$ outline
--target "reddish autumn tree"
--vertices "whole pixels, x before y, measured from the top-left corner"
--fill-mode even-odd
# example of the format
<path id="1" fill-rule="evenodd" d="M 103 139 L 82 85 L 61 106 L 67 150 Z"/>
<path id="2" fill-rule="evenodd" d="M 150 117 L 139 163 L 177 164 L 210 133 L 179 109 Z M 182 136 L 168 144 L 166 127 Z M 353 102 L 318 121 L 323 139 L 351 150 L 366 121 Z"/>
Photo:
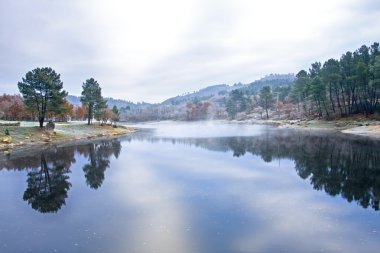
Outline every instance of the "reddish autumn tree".
<path id="1" fill-rule="evenodd" d="M 194 104 L 190 102 L 186 106 L 187 112 L 187 119 L 190 120 L 202 120 L 207 119 L 208 115 L 208 110 L 211 105 L 211 103 L 209 102 L 199 102 L 195 104 Z"/>
<path id="2" fill-rule="evenodd" d="M 87 109 L 83 106 L 77 106 L 73 109 L 74 113 L 73 111 L 73 117 L 78 120 L 81 120 L 85 118 L 86 110 Z"/>
<path id="3" fill-rule="evenodd" d="M 74 113 L 73 112 L 74 106 L 69 102 L 65 99 L 64 98 L 64 102 L 62 106 L 62 109 L 61 113 L 57 115 L 60 119 L 64 121 L 68 119 L 66 118 L 72 118 Z"/>
<path id="4" fill-rule="evenodd" d="M 3 94 L 0 98 L 0 118 L 7 120 L 20 120 L 25 118 L 26 116 L 23 99 L 20 95 L 11 95 Z"/>

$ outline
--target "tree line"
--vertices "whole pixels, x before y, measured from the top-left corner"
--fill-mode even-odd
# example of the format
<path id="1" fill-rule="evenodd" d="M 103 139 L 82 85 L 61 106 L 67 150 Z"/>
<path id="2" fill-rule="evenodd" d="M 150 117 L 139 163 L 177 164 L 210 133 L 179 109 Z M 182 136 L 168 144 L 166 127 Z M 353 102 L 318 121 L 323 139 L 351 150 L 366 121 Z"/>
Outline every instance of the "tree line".
<path id="1" fill-rule="evenodd" d="M 298 72 L 291 94 L 292 101 L 300 105 L 304 114 L 308 116 L 315 114 L 319 117 L 325 116 L 327 118 L 339 116 L 344 117 L 355 114 L 361 113 L 367 116 L 379 111 L 380 85 L 380 58 L 379 43 L 375 43 L 370 46 L 363 45 L 353 53 L 349 51 L 342 55 L 340 59 L 328 59 L 323 65 L 319 62 L 313 63 L 308 71 L 302 70 Z"/>
<path id="2" fill-rule="evenodd" d="M 117 108 L 108 108 L 106 101 L 102 96 L 101 92 L 101 88 L 98 82 L 93 78 L 88 79 L 83 83 L 81 97 L 82 106 L 74 108 L 66 99 L 67 93 L 63 88 L 63 84 L 59 74 L 49 67 L 37 68 L 27 72 L 20 82 L 18 82 L 18 87 L 22 97 L 19 95 L 5 95 L 0 96 L 0 118 L 7 120 L 18 120 L 29 119 L 33 120 L 38 119 L 41 129 L 46 118 L 55 118 L 58 120 L 65 120 L 67 117 L 79 119 L 87 118 L 88 125 L 92 124 L 92 119 L 95 118 L 103 123 L 109 120 L 115 122 L 119 120 L 119 112 Z"/>
<path id="3" fill-rule="evenodd" d="M 260 92 L 241 89 L 232 91 L 229 95 L 225 105 L 229 118 L 235 118 L 238 113 L 248 113 L 255 111 L 262 114 L 264 111 L 267 119 L 269 117 L 268 109 L 285 110 L 289 118 L 291 114 L 296 115 L 296 118 L 321 118 L 332 119 L 340 117 L 346 117 L 357 114 L 362 114 L 367 117 L 375 113 L 380 111 L 379 98 L 380 100 L 380 58 L 379 43 L 374 43 L 370 46 L 363 45 L 353 53 L 349 51 L 342 55 L 339 60 L 335 59 L 330 59 L 323 63 L 317 62 L 313 63 L 308 70 L 301 70 L 297 73 L 296 78 L 292 85 L 286 86 L 277 85 L 274 89 L 270 86 L 264 86 L 258 91 Z"/>

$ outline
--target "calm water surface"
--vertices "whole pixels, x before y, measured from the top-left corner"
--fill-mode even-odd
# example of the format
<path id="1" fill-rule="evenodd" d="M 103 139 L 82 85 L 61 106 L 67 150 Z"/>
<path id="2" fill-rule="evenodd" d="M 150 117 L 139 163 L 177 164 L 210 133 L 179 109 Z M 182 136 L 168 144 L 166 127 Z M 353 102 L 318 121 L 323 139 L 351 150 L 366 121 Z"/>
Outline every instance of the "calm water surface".
<path id="1" fill-rule="evenodd" d="M 291 131 L 251 125 L 198 123 L 178 124 L 167 122 L 139 126 L 149 128 L 129 137 L 65 147 L 57 147 L 42 151 L 35 150 L 26 156 L 14 154 L 7 160 L 0 162 L 0 252 L 171 252 L 175 253 L 208 252 L 380 252 L 380 220 L 379 213 L 380 187 L 380 142 L 346 135 Z"/>

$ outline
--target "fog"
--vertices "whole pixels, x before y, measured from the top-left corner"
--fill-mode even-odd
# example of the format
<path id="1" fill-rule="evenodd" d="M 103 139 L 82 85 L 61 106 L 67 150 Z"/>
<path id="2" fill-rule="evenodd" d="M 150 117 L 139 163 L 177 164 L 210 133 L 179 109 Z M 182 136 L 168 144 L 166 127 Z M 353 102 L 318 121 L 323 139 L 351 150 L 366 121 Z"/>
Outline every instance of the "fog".
<path id="1" fill-rule="evenodd" d="M 162 138 L 202 138 L 221 137 L 244 136 L 255 136 L 261 134 L 263 130 L 270 126 L 251 125 L 247 124 L 232 123 L 228 123 L 216 121 L 190 122 L 183 122 L 165 121 L 163 122 L 154 122 L 135 124 L 129 125 L 137 128 L 144 129 L 151 129 L 154 133 L 155 137 Z"/>

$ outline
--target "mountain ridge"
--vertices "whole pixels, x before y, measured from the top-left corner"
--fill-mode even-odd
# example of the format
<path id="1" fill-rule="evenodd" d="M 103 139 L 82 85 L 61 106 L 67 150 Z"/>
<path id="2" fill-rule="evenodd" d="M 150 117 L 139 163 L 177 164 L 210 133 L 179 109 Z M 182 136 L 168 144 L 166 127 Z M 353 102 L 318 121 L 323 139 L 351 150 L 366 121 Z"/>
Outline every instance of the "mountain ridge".
<path id="1" fill-rule="evenodd" d="M 272 89 L 279 86 L 287 86 L 291 85 L 295 79 L 293 72 L 288 74 L 271 74 L 264 76 L 264 77 L 247 84 L 240 83 L 236 83 L 232 85 L 222 84 L 210 85 L 197 91 L 189 92 L 182 95 L 178 95 L 174 97 L 171 97 L 165 100 L 160 103 L 152 104 L 154 103 L 141 102 L 135 103 L 127 100 L 121 99 L 115 99 L 110 97 L 106 97 L 107 103 L 109 107 L 115 106 L 119 108 L 131 108 L 143 106 L 144 107 L 154 105 L 162 105 L 166 106 L 173 105 L 178 105 L 186 102 L 193 101 L 197 101 L 210 99 L 212 97 L 220 95 L 220 96 L 224 96 L 233 90 L 240 89 L 250 93 L 256 93 L 264 86 L 270 85 Z M 68 95 L 67 98 L 68 101 L 75 106 L 81 106 L 80 96 Z"/>

